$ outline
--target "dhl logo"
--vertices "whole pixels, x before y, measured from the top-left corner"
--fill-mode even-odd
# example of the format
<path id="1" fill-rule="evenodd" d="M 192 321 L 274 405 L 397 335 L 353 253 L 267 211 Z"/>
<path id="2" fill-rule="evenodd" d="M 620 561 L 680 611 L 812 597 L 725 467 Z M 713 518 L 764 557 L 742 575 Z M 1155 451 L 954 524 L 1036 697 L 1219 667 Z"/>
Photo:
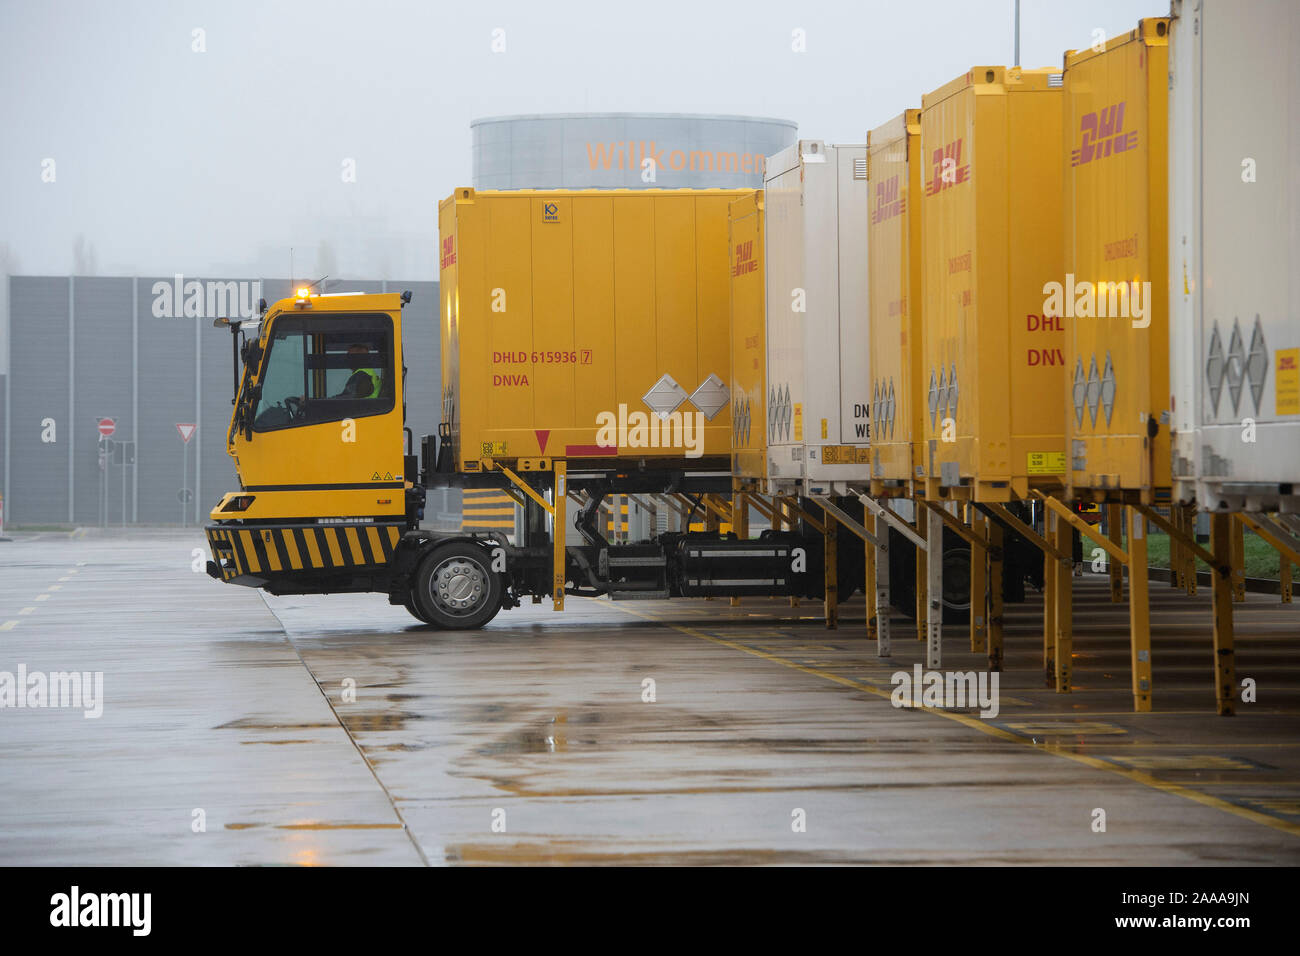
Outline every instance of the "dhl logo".
<path id="1" fill-rule="evenodd" d="M 901 194 L 899 177 L 897 174 L 875 185 L 875 207 L 872 211 L 871 221 L 873 225 L 886 221 L 899 215 L 906 210 L 906 199 Z"/>
<path id="2" fill-rule="evenodd" d="M 1081 119 L 1080 128 L 1082 135 L 1081 145 L 1071 153 L 1071 166 L 1077 167 L 1095 160 L 1134 149 L 1137 145 L 1137 130 L 1123 131 L 1126 102 L 1120 102 L 1097 111 L 1085 114 Z"/>
<path id="3" fill-rule="evenodd" d="M 926 184 L 925 193 L 929 197 L 947 188 L 970 181 L 970 164 L 961 165 L 963 140 L 959 138 L 932 152 L 932 162 L 933 168 L 932 179 Z"/>
<path id="4" fill-rule="evenodd" d="M 440 261 L 440 268 L 445 269 L 457 262 L 454 246 L 454 236 L 449 236 L 442 241 L 442 253 Z"/>
<path id="5" fill-rule="evenodd" d="M 1285 371 L 1294 370 L 1300 367 L 1300 363 L 1298 363 L 1296 357 L 1291 355 L 1279 355 L 1277 359 L 1277 365 L 1278 371 Z"/>
<path id="6" fill-rule="evenodd" d="M 732 276 L 735 277 L 757 271 L 758 264 L 753 255 L 753 240 L 747 240 L 735 246 L 736 260 L 732 268 Z"/>

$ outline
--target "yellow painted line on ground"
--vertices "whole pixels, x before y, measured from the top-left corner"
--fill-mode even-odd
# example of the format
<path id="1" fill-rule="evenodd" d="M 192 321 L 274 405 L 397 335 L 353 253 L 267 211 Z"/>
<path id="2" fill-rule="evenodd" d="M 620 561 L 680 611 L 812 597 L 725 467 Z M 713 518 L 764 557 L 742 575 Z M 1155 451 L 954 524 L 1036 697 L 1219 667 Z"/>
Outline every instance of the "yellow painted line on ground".
<path id="1" fill-rule="evenodd" d="M 48 593 L 37 595 L 34 600 L 38 602 L 48 600 L 50 596 Z"/>
<path id="2" fill-rule="evenodd" d="M 34 612 L 37 609 L 33 606 L 29 606 L 20 609 L 18 613 L 21 615 L 28 615 Z"/>
<path id="3" fill-rule="evenodd" d="M 1097 770 L 1103 771 L 1168 794 L 1181 797 L 1211 808 L 1300 837 L 1300 823 L 1285 821 L 1178 784 L 1159 779 L 1144 771 L 1122 767 L 1104 760 L 1076 753 L 1058 746 L 1046 744 L 1040 746 L 1026 738 L 990 724 L 981 718 L 924 706 L 910 708 L 925 711 L 960 724 L 1005 742 L 1017 744 L 1036 751 L 1043 751 Z M 701 631 L 656 618 L 618 603 L 610 602 L 610 606 L 651 623 L 670 627 L 689 636 L 748 654 L 841 685 L 889 700 L 893 689 L 886 689 L 803 665 L 764 651 L 756 650 L 735 642 L 711 636 Z"/>
<path id="4" fill-rule="evenodd" d="M 59 584 L 55 584 L 50 586 L 47 590 L 53 592 L 60 590 L 63 586 Z"/>
<path id="5" fill-rule="evenodd" d="M 66 582 L 71 580 L 70 574 L 65 576 L 61 577 L 57 580 L 61 582 Z"/>
<path id="6" fill-rule="evenodd" d="M 0 625 L 0 631 L 5 631 L 12 630 L 19 622 L 16 620 L 9 620 Z"/>

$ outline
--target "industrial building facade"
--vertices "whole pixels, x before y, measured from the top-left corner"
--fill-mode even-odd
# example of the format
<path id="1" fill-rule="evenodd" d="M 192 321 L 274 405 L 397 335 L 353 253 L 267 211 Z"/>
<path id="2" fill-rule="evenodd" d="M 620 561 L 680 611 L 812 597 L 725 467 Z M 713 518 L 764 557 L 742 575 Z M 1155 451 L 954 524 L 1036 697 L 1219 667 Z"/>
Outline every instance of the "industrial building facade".
<path id="1" fill-rule="evenodd" d="M 255 309 L 259 294 L 271 303 L 292 293 L 291 280 L 214 280 L 185 277 L 67 277 L 14 276 L 9 278 L 9 374 L 4 378 L 3 467 L 5 522 L 10 525 L 201 524 L 222 494 L 239 486 L 226 446 L 233 392 L 231 333 L 213 325 L 212 305 L 226 315 Z M 416 437 L 435 433 L 439 415 L 440 375 L 437 282 L 331 281 L 328 292 L 412 290 L 414 299 L 404 309 L 403 346 L 407 369 L 407 422 Z M 460 504 L 435 493 L 428 502 L 430 523 Z M 112 419 L 112 435 L 103 437 L 100 422 Z"/>

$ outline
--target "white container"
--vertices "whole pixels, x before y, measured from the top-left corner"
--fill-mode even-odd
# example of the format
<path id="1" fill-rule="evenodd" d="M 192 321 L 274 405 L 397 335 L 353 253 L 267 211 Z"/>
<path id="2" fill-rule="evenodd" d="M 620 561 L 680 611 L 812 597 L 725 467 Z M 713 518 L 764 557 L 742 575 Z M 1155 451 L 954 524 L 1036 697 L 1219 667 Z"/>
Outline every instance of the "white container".
<path id="1" fill-rule="evenodd" d="M 1209 511 L 1300 510 L 1300 184 L 1300 62 L 1300 6 L 1293 0 L 1175 0 L 1170 45 L 1169 229 L 1171 390 L 1173 394 L 1172 466 L 1175 498 Z"/>
<path id="2" fill-rule="evenodd" d="M 768 447 L 767 492 L 798 495 L 844 494 L 869 483 L 869 395 L 866 254 L 868 201 L 865 145 L 827 145 L 817 140 L 803 140 L 767 159 L 765 172 L 766 234 L 766 343 Z"/>

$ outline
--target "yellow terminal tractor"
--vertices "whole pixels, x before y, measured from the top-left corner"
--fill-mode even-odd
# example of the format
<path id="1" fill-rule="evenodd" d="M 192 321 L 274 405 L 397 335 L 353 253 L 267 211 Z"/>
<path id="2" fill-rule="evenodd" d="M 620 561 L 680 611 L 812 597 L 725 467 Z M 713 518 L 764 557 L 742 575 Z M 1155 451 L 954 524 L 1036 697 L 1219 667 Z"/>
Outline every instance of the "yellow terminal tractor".
<path id="1" fill-rule="evenodd" d="M 448 629 L 481 628 L 501 610 L 549 596 L 560 611 L 566 594 L 627 599 L 750 595 L 822 598 L 827 586 L 822 529 L 806 521 L 746 539 L 720 528 L 730 496 L 729 291 L 727 206 L 749 190 L 457 191 L 440 207 L 441 261 L 442 422 L 437 436 L 422 436 L 418 457 L 405 415 L 401 324 L 409 294 L 313 294 L 309 288 L 265 308 L 257 322 L 217 321 L 232 330 L 238 382 L 228 442 L 241 487 L 221 498 L 207 528 L 213 578 L 279 594 L 380 592 L 424 622 Z M 445 532 L 420 528 L 428 487 L 499 488 L 523 509 L 522 534 Z M 600 526 L 600 508 L 610 495 L 655 495 L 677 504 L 683 527 L 628 544 L 608 541 Z M 862 579 L 861 549 L 846 546 L 836 565 L 839 595 L 849 596 Z"/>

